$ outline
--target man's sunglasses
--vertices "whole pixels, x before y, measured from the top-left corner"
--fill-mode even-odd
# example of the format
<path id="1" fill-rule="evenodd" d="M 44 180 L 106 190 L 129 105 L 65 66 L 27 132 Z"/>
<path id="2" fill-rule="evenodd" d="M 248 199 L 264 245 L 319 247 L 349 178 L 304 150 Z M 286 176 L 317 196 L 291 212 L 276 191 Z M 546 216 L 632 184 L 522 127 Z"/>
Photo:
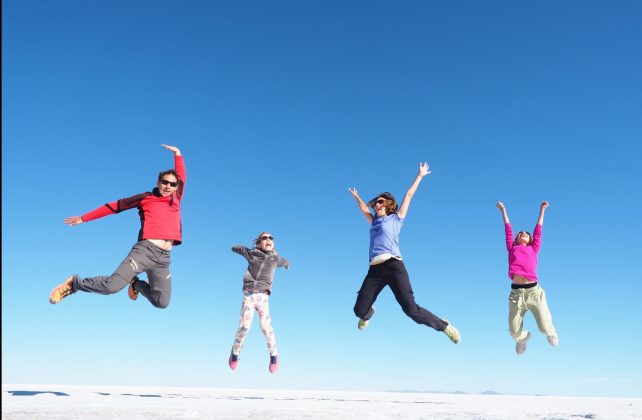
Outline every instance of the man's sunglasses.
<path id="1" fill-rule="evenodd" d="M 169 180 L 162 179 L 160 182 L 161 184 L 166 185 L 170 185 L 171 187 L 175 187 L 179 184 L 177 182 L 167 181 Z"/>
<path id="2" fill-rule="evenodd" d="M 263 236 L 259 239 L 264 240 L 272 240 L 274 239 L 273 236 Z"/>

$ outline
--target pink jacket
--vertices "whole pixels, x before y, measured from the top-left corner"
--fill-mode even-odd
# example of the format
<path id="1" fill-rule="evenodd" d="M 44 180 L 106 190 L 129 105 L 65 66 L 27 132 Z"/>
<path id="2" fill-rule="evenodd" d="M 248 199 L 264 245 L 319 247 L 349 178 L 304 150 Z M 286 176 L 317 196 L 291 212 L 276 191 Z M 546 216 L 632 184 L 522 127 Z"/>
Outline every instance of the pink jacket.
<path id="1" fill-rule="evenodd" d="M 533 241 L 531 245 L 515 245 L 512 228 L 510 223 L 505 223 L 506 246 L 508 251 L 509 267 L 509 276 L 511 279 L 517 274 L 537 282 L 537 277 L 536 272 L 538 260 L 538 253 L 541 247 L 542 225 L 537 224 L 532 235 Z"/>

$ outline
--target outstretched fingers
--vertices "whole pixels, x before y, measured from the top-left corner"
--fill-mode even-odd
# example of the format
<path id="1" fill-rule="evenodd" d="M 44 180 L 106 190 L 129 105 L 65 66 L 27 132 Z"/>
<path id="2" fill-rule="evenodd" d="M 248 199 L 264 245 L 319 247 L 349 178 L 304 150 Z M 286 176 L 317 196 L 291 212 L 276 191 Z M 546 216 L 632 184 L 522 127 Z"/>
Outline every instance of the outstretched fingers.
<path id="1" fill-rule="evenodd" d="M 419 162 L 419 173 L 422 177 L 431 173 L 429 165 L 427 162 Z"/>
<path id="2" fill-rule="evenodd" d="M 173 152 L 174 154 L 179 155 L 180 155 L 180 151 L 177 147 L 164 144 L 161 144 L 161 146 Z"/>
<path id="3" fill-rule="evenodd" d="M 73 217 L 68 217 L 64 219 L 64 223 L 70 226 L 74 226 L 83 223 L 82 217 L 80 216 L 71 216 Z"/>

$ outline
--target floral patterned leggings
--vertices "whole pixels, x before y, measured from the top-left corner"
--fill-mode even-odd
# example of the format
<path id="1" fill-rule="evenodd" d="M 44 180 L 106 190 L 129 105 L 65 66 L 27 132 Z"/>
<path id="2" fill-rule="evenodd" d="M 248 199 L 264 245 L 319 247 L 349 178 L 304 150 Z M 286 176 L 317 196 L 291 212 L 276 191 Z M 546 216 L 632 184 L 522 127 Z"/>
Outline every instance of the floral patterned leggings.
<path id="1" fill-rule="evenodd" d="M 239 355 L 246 336 L 251 326 L 254 315 L 254 311 L 258 312 L 260 324 L 262 331 L 265 336 L 266 342 L 271 356 L 277 356 L 276 340 L 274 331 L 271 324 L 271 318 L 269 312 L 268 293 L 259 293 L 245 292 L 244 294 L 240 316 L 240 324 L 236 334 L 235 340 L 232 349 L 233 355 Z"/>

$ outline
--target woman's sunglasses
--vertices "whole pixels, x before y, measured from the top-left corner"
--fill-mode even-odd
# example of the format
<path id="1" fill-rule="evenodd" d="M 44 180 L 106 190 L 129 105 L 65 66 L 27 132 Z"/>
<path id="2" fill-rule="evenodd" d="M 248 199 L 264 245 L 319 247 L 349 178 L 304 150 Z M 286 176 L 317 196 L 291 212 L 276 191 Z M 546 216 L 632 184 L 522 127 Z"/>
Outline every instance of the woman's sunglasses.
<path id="1" fill-rule="evenodd" d="M 373 202 L 373 206 L 377 204 L 383 204 L 387 201 L 384 199 L 379 199 Z"/>
<path id="2" fill-rule="evenodd" d="M 169 181 L 164 179 L 163 178 L 160 182 L 161 184 L 166 185 L 170 185 L 172 187 L 176 187 L 178 183 L 176 182 Z"/>
<path id="3" fill-rule="evenodd" d="M 263 236 L 259 239 L 264 240 L 272 240 L 274 239 L 273 236 Z"/>

